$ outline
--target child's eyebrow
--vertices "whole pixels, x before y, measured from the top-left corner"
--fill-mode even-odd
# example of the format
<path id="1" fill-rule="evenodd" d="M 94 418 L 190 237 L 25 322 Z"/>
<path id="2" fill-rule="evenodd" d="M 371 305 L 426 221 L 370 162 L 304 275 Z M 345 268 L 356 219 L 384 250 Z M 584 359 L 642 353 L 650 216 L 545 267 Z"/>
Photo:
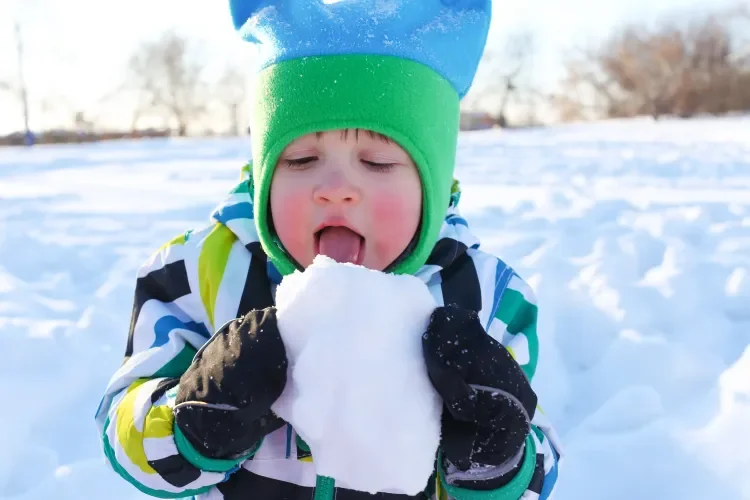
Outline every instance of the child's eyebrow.
<path id="1" fill-rule="evenodd" d="M 374 139 L 379 139 L 386 143 L 391 143 L 393 142 L 391 138 L 383 134 L 375 132 L 370 130 L 366 130 L 369 136 Z M 341 129 L 341 139 L 346 140 L 350 131 L 350 130 L 354 130 L 355 136 L 355 140 L 358 141 L 360 133 L 362 129 L 357 128 L 355 129 Z M 322 132 L 316 132 L 316 137 L 319 141 L 321 139 L 324 133 Z"/>

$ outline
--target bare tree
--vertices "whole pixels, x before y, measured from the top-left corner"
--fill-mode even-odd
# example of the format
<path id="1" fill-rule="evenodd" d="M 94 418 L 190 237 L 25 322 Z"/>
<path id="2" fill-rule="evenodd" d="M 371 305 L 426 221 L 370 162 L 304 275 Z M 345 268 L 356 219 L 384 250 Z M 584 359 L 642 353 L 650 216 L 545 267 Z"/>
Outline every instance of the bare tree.
<path id="1" fill-rule="evenodd" d="M 154 105 L 152 97 L 142 92 L 139 92 L 136 97 L 137 101 L 133 107 L 132 112 L 130 128 L 132 133 L 137 133 L 141 119 L 153 112 Z"/>
<path id="2" fill-rule="evenodd" d="M 17 81 L 15 84 L 8 81 L 4 81 L 0 82 L 0 90 L 10 93 L 14 99 L 18 101 L 22 109 L 24 124 L 24 130 L 28 141 L 31 137 L 30 127 L 28 95 L 28 88 L 26 83 L 24 70 L 25 56 L 22 33 L 20 24 L 17 21 L 14 25 L 14 29 L 16 41 L 17 69 Z"/>
<path id="3" fill-rule="evenodd" d="M 199 56 L 194 46 L 185 38 L 173 32 L 168 32 L 156 40 L 143 43 L 132 56 L 129 62 L 130 85 L 139 93 L 139 104 L 136 116 L 155 112 L 171 119 L 175 122 L 180 136 L 185 136 L 191 124 L 206 112 L 206 91 L 202 76 L 205 65 Z"/>
<path id="4" fill-rule="evenodd" d="M 248 80 L 246 75 L 234 66 L 229 66 L 223 74 L 216 87 L 217 93 L 216 97 L 225 109 L 231 123 L 231 133 L 236 136 L 241 135 L 246 126 L 241 126 L 241 122 L 244 115 L 244 111 L 247 107 L 248 93 Z"/>
<path id="5" fill-rule="evenodd" d="M 534 114 L 535 101 L 539 94 L 532 86 L 530 80 L 532 65 L 536 50 L 534 35 L 529 31 L 519 31 L 509 36 L 505 41 L 503 46 L 495 50 L 489 49 L 485 55 L 482 64 L 490 74 L 485 78 L 486 84 L 476 95 L 475 100 L 479 102 L 494 102 L 492 114 L 500 127 L 506 127 L 509 122 L 509 109 L 512 103 L 525 108 L 532 108 L 526 110 L 527 116 Z"/>
<path id="6" fill-rule="evenodd" d="M 18 93 L 22 105 L 24 117 L 24 128 L 27 138 L 30 134 L 29 119 L 28 90 L 25 79 L 24 68 L 24 50 L 23 41 L 20 24 L 16 22 L 15 29 L 17 44 L 18 68 L 18 76 L 19 86 Z"/>

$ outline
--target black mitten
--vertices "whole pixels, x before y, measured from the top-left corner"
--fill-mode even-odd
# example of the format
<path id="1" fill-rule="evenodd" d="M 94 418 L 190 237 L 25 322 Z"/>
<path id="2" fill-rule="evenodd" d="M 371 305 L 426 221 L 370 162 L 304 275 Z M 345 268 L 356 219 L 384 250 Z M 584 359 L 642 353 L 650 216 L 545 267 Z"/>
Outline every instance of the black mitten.
<path id="1" fill-rule="evenodd" d="M 176 424 L 193 447 L 204 457 L 219 459 L 238 459 L 248 455 L 264 436 L 285 424 L 271 412 L 271 406 L 281 394 L 286 384 L 288 359 L 278 328 L 275 308 L 271 307 L 261 311 L 253 310 L 246 315 L 227 324 L 212 337 L 197 354 L 191 365 L 181 378 L 174 411 Z"/>
<path id="2" fill-rule="evenodd" d="M 505 347 L 487 334 L 476 313 L 452 305 L 435 309 L 423 341 L 423 351 L 430 380 L 444 401 L 441 445 L 444 459 L 454 468 L 464 472 L 475 466 L 491 466 L 513 470 L 522 456 L 525 441 L 530 431 L 530 421 L 537 403 L 537 397 L 523 371 Z"/>

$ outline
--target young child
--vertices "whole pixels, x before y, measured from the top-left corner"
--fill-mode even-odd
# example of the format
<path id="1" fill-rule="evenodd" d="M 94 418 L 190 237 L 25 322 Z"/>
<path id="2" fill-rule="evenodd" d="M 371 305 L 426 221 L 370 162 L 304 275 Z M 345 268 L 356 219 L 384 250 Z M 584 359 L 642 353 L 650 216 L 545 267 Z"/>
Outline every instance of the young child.
<path id="1" fill-rule="evenodd" d="M 453 176 L 461 98 L 468 91 L 484 47 L 490 20 L 490 0 L 342 0 L 337 3 L 314 0 L 229 0 L 234 23 L 245 39 L 259 43 L 264 64 L 258 75 L 252 131 L 253 161 L 230 196 L 213 214 L 210 227 L 179 236 L 162 247 L 139 271 L 124 362 L 112 378 L 96 416 L 106 456 L 114 470 L 144 493 L 163 498 L 194 496 L 215 499 L 353 500 L 372 496 L 337 485 L 334 479 L 316 476 L 314 457 L 292 427 L 273 414 L 271 406 L 286 385 L 287 356 L 275 320 L 274 293 L 283 276 L 308 267 L 317 253 L 389 273 L 413 274 L 423 280 L 439 303 L 423 339 L 425 363 L 431 382 L 444 401 L 441 443 L 434 474 L 419 497 L 501 500 L 548 498 L 556 480 L 559 446 L 530 385 L 536 369 L 539 348 L 536 330 L 537 310 L 531 288 L 505 263 L 483 252 L 457 209 L 460 192 Z M 382 498 L 407 496 L 381 493 Z"/>

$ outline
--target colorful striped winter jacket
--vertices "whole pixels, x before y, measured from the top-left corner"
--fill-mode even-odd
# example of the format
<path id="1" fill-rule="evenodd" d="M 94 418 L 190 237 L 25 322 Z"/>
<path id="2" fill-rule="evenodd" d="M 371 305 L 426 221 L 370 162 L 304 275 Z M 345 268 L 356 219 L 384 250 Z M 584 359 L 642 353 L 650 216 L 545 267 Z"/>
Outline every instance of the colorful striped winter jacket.
<path id="1" fill-rule="evenodd" d="M 201 457 L 174 427 L 173 408 L 179 379 L 209 336 L 226 322 L 271 302 L 281 277 L 261 249 L 252 219 L 253 209 L 245 177 L 213 214 L 210 227 L 176 237 L 161 248 L 139 269 L 125 358 L 109 383 L 96 417 L 103 441 L 104 452 L 113 469 L 142 492 L 161 498 L 196 496 L 200 499 L 217 499 L 356 500 L 372 496 L 338 487 L 330 478 L 317 477 L 311 453 L 289 425 L 265 437 L 254 456 L 240 463 Z M 506 264 L 479 249 L 479 242 L 457 210 L 459 193 L 454 195 L 434 251 L 417 276 L 423 279 L 439 304 L 452 302 L 478 311 L 489 335 L 503 343 L 533 382 L 539 349 L 536 327 L 537 309 L 531 288 Z M 539 407 L 532 418 L 533 431 L 527 443 L 526 456 L 516 477 L 499 491 L 466 491 L 447 483 L 439 470 L 420 499 L 505 500 L 548 498 L 556 481 L 560 448 L 556 435 Z M 383 498 L 404 495 L 379 494 Z"/>

